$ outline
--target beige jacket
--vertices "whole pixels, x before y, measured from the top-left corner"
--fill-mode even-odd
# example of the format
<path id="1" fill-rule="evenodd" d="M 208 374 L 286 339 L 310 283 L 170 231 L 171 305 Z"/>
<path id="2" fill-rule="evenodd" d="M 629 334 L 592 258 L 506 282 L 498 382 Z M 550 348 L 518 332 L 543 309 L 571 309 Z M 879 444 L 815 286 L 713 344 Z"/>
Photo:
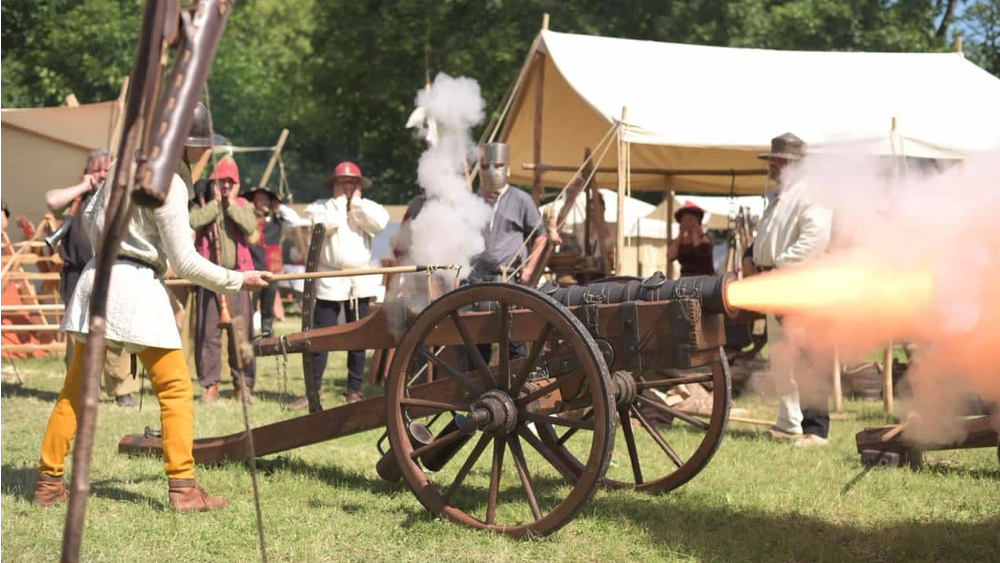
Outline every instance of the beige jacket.
<path id="1" fill-rule="evenodd" d="M 782 268 L 817 256 L 825 251 L 830 240 L 832 224 L 832 211 L 818 205 L 810 200 L 807 188 L 802 182 L 793 180 L 784 184 L 780 184 L 765 211 L 758 226 L 758 233 L 753 244 L 753 261 L 757 266 Z"/>

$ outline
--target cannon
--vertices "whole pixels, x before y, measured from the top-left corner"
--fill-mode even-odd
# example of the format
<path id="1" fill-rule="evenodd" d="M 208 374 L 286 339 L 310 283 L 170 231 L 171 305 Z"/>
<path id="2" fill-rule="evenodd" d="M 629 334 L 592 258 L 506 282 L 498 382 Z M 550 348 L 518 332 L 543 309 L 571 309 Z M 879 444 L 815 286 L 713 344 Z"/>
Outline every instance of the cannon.
<path id="1" fill-rule="evenodd" d="M 260 340 L 253 349 L 258 356 L 358 349 L 395 348 L 383 395 L 254 428 L 252 434 L 256 455 L 268 455 L 384 426 L 389 445 L 378 465 L 378 474 L 390 479 L 402 477 L 418 499 L 431 513 L 466 526 L 522 537 L 550 534 L 571 520 L 602 485 L 653 493 L 670 491 L 689 481 L 708 464 L 723 437 L 730 404 L 730 376 L 724 351 L 724 316 L 735 313 L 725 301 L 725 290 L 732 277 L 695 277 L 672 281 L 658 273 L 648 278 L 615 278 L 583 286 L 531 288 L 503 283 L 470 284 L 447 292 L 416 313 L 403 302 L 390 303 L 357 322 Z M 241 461 L 247 458 L 247 434 L 243 432 L 195 441 L 194 454 L 198 463 Z M 687 383 L 712 387 L 712 411 L 695 416 L 656 399 L 656 394 Z M 161 453 L 159 437 L 129 434 L 119 442 L 122 453 Z M 648 420 L 649 409 L 668 415 L 675 421 L 665 430 Z M 405 318 L 405 331 L 392 330 L 390 319 Z M 620 430 L 626 446 L 615 455 L 615 435 Z M 466 483 L 473 473 L 489 483 L 486 487 Z M 428 378 L 427 365 L 434 365 L 435 379 Z"/>

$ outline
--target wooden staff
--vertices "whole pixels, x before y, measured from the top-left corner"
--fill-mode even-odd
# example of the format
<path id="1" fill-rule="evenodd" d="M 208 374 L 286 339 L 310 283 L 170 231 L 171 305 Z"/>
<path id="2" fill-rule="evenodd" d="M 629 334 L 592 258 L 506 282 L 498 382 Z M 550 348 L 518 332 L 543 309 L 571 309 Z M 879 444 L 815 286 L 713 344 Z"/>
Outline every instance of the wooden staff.
<path id="1" fill-rule="evenodd" d="M 212 240 L 217 265 L 222 266 L 221 251 L 221 245 L 219 223 L 220 217 L 224 222 L 224 216 L 222 210 L 222 202 L 219 200 L 219 212 L 212 224 L 209 236 Z M 226 296 L 222 294 L 217 294 L 217 301 L 219 312 L 219 318 L 218 327 L 231 327 L 232 321 Z M 199 203 L 203 208 L 206 204 L 203 195 L 198 195 Z M 212 151 L 208 151 L 204 154 L 208 154 Z"/>
<path id="2" fill-rule="evenodd" d="M 280 274 L 276 274 L 267 279 L 271 282 L 277 282 L 282 281 L 345 277 L 363 275 L 388 274 L 400 273 L 431 272 L 439 270 L 457 270 L 461 268 L 456 265 L 440 266 L 417 265 L 413 266 L 403 266 L 372 268 L 361 268 L 321 272 L 311 272 Z M 193 281 L 180 278 L 166 279 L 164 283 L 169 286 L 176 286 L 197 285 Z"/>

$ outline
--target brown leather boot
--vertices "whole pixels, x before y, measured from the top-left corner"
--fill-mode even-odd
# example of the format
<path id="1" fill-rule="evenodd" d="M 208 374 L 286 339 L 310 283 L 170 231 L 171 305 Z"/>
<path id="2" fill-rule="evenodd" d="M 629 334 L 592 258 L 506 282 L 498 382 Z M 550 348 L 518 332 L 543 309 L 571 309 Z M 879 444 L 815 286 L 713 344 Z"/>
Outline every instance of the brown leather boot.
<path id="1" fill-rule="evenodd" d="M 49 507 L 54 505 L 54 504 L 67 501 L 69 494 L 62 476 L 52 476 L 39 473 L 36 480 L 36 486 L 34 502 L 37 506 L 44 507 Z"/>
<path id="2" fill-rule="evenodd" d="M 214 403 L 218 397 L 218 384 L 212 384 L 205 388 L 203 393 L 198 401 L 206 404 Z"/>
<path id="3" fill-rule="evenodd" d="M 352 390 L 348 389 L 344 394 L 347 403 L 354 403 L 362 401 L 364 398 L 362 390 Z"/>
<path id="4" fill-rule="evenodd" d="M 169 489 L 168 494 L 170 507 L 178 512 L 207 511 L 219 508 L 228 505 L 230 501 L 222 497 L 210 497 L 203 488 L 193 479 L 168 479 Z"/>

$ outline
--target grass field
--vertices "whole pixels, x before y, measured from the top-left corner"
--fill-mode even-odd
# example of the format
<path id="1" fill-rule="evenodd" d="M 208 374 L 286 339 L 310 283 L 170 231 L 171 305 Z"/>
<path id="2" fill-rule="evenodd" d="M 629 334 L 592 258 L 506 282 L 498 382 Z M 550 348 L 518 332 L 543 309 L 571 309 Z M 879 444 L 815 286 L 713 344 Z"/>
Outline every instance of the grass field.
<path id="1" fill-rule="evenodd" d="M 429 515 L 404 485 L 384 483 L 375 474 L 377 430 L 272 456 L 261 460 L 261 492 L 268 553 L 271 561 L 714 561 L 721 562 L 890 561 L 1000 562 L 1000 470 L 995 449 L 929 453 L 924 469 L 880 469 L 862 473 L 853 434 L 864 427 L 888 423 L 879 403 L 847 401 L 845 416 L 834 421 L 830 447 L 802 451 L 760 439 L 760 428 L 733 423 L 712 463 L 688 484 L 666 495 L 651 496 L 625 491 L 599 491 L 578 516 L 553 536 L 529 541 L 517 541 L 460 527 Z M 118 408 L 106 399 L 101 402 L 91 475 L 92 483 L 82 561 L 259 561 L 250 475 L 245 465 L 198 468 L 198 478 L 210 492 L 232 498 L 233 505 L 213 513 L 178 515 L 166 508 L 166 482 L 158 459 L 126 457 L 115 453 L 120 436 L 159 426 L 158 411 L 146 385 L 143 410 Z M 37 509 L 31 503 L 40 438 L 63 376 L 60 359 L 18 361 L 22 386 L 4 369 L 2 395 L 2 561 L 58 561 L 65 508 Z M 275 358 L 261 358 L 252 423 L 259 425 L 294 416 L 280 407 L 303 390 L 300 362 L 294 357 L 285 379 Z M 204 437 L 242 430 L 241 412 L 227 383 L 217 405 L 196 405 L 196 436 Z M 345 381 L 344 354 L 333 354 L 323 386 L 327 406 L 338 403 Z M 735 406 L 749 406 L 757 419 L 775 416 L 767 400 L 739 398 Z M 477 472 L 468 477 L 472 487 L 487 487 L 489 477 Z M 616 456 L 611 472 L 624 471 Z"/>

